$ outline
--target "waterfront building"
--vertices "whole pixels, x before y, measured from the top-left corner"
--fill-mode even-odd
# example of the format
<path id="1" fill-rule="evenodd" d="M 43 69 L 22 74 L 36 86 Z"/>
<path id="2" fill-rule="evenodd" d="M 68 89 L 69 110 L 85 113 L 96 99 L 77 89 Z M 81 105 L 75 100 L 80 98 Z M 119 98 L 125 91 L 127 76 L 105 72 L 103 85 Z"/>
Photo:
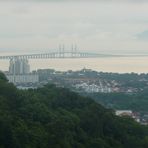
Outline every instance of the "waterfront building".
<path id="1" fill-rule="evenodd" d="M 29 74 L 30 72 L 30 67 L 27 59 L 13 58 L 15 59 L 11 59 L 10 61 L 9 70 L 9 74 L 16 75 Z"/>

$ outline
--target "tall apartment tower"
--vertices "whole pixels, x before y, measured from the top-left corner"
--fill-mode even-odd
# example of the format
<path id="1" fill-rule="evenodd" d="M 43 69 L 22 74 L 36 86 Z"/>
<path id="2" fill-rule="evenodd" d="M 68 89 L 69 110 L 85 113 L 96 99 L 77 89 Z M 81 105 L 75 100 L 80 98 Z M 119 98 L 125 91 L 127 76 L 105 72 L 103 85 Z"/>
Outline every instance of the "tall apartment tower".
<path id="1" fill-rule="evenodd" d="M 10 60 L 9 71 L 10 74 L 21 75 L 30 73 L 30 67 L 27 59 L 23 59 L 17 58 L 16 59 L 12 59 Z"/>

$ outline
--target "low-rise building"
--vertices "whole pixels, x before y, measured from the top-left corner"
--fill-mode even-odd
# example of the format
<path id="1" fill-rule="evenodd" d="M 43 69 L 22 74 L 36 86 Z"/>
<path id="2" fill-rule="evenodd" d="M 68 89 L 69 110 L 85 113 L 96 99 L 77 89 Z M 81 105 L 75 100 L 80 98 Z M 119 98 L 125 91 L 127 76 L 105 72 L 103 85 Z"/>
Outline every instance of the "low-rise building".
<path id="1" fill-rule="evenodd" d="M 36 74 L 27 74 L 23 75 L 6 75 L 6 76 L 9 81 L 10 82 L 15 84 L 19 84 L 24 83 L 22 84 L 29 83 L 38 83 L 39 81 L 39 76 Z"/>
<path id="2" fill-rule="evenodd" d="M 131 110 L 116 110 L 115 114 L 118 116 L 128 116 L 132 117 L 133 113 Z"/>

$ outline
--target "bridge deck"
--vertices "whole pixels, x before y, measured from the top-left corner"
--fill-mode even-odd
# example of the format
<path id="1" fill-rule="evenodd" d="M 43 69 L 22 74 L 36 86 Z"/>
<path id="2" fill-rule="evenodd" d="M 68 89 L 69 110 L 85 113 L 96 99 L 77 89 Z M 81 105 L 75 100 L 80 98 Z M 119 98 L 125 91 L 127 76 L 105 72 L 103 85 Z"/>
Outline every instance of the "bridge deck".
<path id="1" fill-rule="evenodd" d="M 16 55 L 4 56 L 0 56 L 0 59 L 14 59 L 18 58 L 23 59 L 41 59 L 56 58 L 89 58 L 104 57 L 111 56 L 113 55 L 99 54 L 94 53 L 78 52 L 73 53 L 75 52 L 53 52 L 51 53 L 36 54 Z"/>

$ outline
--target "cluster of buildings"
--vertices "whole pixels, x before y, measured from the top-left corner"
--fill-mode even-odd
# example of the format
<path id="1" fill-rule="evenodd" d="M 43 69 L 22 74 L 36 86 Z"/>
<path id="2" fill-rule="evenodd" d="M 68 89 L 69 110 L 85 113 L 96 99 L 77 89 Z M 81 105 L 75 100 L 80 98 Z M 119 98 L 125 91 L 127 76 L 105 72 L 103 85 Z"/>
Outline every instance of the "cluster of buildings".
<path id="1" fill-rule="evenodd" d="M 97 92 L 104 93 L 109 93 L 114 92 L 118 93 L 121 92 L 130 94 L 137 93 L 139 90 L 139 86 L 136 85 L 131 83 L 132 85 L 130 86 L 125 83 L 123 78 L 120 82 L 118 79 L 114 79 L 114 77 L 112 77 L 112 74 L 108 75 L 104 73 L 94 71 L 90 69 L 85 68 L 79 71 L 72 71 L 70 70 L 65 72 L 57 71 L 56 71 L 52 69 L 41 69 L 36 71 L 30 72 L 30 66 L 27 58 L 21 58 L 17 57 L 10 60 L 10 62 L 9 70 L 6 74 L 8 80 L 16 85 L 23 85 L 32 86 L 32 84 L 36 84 L 36 86 L 42 86 L 46 83 L 51 83 L 56 85 L 60 87 L 66 87 L 76 90 L 74 91 L 79 91 L 91 93 L 99 93 Z M 143 79 L 142 78 L 142 82 L 148 83 L 147 80 Z M 115 78 L 120 78 L 119 76 Z"/>
<path id="2" fill-rule="evenodd" d="M 120 92 L 132 94 L 132 93 L 137 92 L 137 88 L 130 87 L 121 85 L 123 84 L 113 79 L 107 79 L 102 77 L 99 72 L 92 71 L 91 69 L 83 69 L 79 71 L 65 71 L 67 72 L 56 71 L 52 69 L 40 69 L 36 71 L 33 71 L 33 73 L 39 75 L 39 83 L 42 84 L 43 82 L 50 83 L 54 84 L 59 87 L 66 87 L 78 92 L 82 92 L 95 93 L 99 92 L 100 93 L 111 93 L 113 92 L 118 93 Z"/>
<path id="3" fill-rule="evenodd" d="M 90 93 L 95 93 L 99 92 L 106 93 L 110 93 L 112 91 L 111 88 L 111 87 L 101 85 L 97 85 L 93 83 L 94 84 L 82 83 L 81 84 L 77 84 L 73 86 L 77 89 L 75 90 L 80 90 Z"/>

